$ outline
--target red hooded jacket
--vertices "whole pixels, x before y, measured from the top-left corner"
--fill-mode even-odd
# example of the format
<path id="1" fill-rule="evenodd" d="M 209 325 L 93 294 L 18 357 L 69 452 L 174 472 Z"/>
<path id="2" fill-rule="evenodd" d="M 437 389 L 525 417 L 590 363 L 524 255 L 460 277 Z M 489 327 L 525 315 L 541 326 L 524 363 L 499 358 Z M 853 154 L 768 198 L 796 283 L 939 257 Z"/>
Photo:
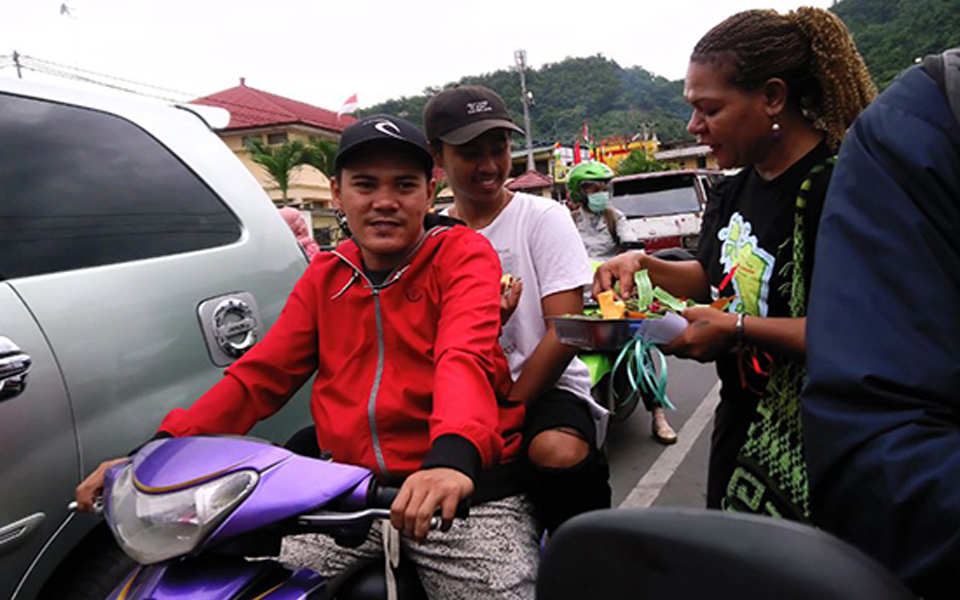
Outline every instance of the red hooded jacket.
<path id="1" fill-rule="evenodd" d="M 318 254 L 292 292 L 280 317 L 264 339 L 227 370 L 224 378 L 188 409 L 175 409 L 165 418 L 159 430 L 177 436 L 210 433 L 245 433 L 258 421 L 276 412 L 303 383 L 316 372 L 310 401 L 320 447 L 331 452 L 335 461 L 364 466 L 387 476 L 404 476 L 425 466 L 446 466 L 459 469 L 475 479 L 481 470 L 515 460 L 519 452 L 524 406 L 506 400 L 511 383 L 507 363 L 499 344 L 500 262 L 486 238 L 463 226 L 430 227 L 411 255 L 378 285 L 373 285 L 362 270 L 359 247 L 351 240 L 341 244 L 336 251 Z"/>

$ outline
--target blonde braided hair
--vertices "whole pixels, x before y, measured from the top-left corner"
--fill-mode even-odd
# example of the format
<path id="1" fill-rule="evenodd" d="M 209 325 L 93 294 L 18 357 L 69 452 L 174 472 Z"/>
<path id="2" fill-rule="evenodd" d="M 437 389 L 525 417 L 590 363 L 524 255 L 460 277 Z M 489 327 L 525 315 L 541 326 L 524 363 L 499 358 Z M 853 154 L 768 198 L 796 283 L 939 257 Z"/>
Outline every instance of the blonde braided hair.
<path id="1" fill-rule="evenodd" d="M 828 144 L 836 151 L 851 123 L 876 95 L 876 88 L 846 26 L 837 16 L 824 9 L 803 7 L 784 15 L 772 10 L 747 10 L 731 16 L 710 30 L 697 44 L 690 58 L 691 62 L 714 64 L 730 68 L 730 83 L 749 91 L 761 86 L 770 78 L 781 78 L 787 83 L 789 104 L 826 134 Z"/>

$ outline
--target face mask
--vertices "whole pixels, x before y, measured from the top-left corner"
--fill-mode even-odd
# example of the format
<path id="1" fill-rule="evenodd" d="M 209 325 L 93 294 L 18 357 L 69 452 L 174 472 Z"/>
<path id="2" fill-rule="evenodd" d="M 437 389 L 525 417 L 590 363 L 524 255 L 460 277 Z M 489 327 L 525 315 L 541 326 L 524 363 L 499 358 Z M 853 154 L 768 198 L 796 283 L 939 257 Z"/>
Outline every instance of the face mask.
<path id="1" fill-rule="evenodd" d="M 594 213 L 602 213 L 609 204 L 610 197 L 610 193 L 607 191 L 603 191 L 587 195 L 587 206 L 590 211 Z"/>

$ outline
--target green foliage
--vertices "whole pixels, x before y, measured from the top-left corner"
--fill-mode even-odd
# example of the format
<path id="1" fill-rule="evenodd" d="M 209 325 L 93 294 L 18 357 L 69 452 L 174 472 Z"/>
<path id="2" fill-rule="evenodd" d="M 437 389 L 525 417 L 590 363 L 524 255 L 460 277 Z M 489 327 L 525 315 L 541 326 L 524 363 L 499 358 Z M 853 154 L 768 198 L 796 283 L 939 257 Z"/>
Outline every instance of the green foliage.
<path id="1" fill-rule="evenodd" d="M 655 172 L 673 170 L 678 168 L 676 164 L 662 162 L 648 157 L 644 151 L 638 150 L 633 150 L 628 156 L 617 164 L 616 173 L 619 176 L 641 173 Z"/>
<path id="2" fill-rule="evenodd" d="M 291 175 L 293 170 L 304 164 L 304 155 L 305 147 L 302 141 L 296 140 L 288 141 L 279 146 L 264 145 L 261 140 L 253 140 L 247 146 L 251 154 L 251 160 L 262 166 L 271 178 L 275 181 L 281 192 L 283 203 L 287 203 L 287 193 Z"/>
<path id="3" fill-rule="evenodd" d="M 690 112 L 682 100 L 682 82 L 665 80 L 638 67 L 625 69 L 601 55 L 582 58 L 570 58 L 527 71 L 527 87 L 535 97 L 530 112 L 533 137 L 536 145 L 551 145 L 557 141 L 570 145 L 581 135 L 583 124 L 587 123 L 597 143 L 607 137 L 637 134 L 645 121 L 661 139 L 690 139 L 684 127 Z M 505 69 L 481 75 L 463 77 L 457 84 L 480 84 L 495 90 L 502 96 L 517 123 L 522 123 L 522 105 L 519 77 L 515 71 Z M 383 113 L 400 116 L 417 125 L 422 125 L 422 111 L 429 97 L 447 86 L 426 88 L 423 95 L 390 100 L 363 111 L 364 115 Z"/>
<path id="4" fill-rule="evenodd" d="M 328 140 L 313 138 L 309 142 L 304 148 L 301 160 L 301 164 L 312 166 L 325 175 L 328 179 L 333 177 L 334 171 L 335 158 L 338 147 L 338 143 Z"/>
<path id="5" fill-rule="evenodd" d="M 960 3 L 956 0 L 843 0 L 831 8 L 847 25 L 851 32 L 874 80 L 883 89 L 904 69 L 912 65 L 916 59 L 928 54 L 941 52 L 960 43 Z"/>

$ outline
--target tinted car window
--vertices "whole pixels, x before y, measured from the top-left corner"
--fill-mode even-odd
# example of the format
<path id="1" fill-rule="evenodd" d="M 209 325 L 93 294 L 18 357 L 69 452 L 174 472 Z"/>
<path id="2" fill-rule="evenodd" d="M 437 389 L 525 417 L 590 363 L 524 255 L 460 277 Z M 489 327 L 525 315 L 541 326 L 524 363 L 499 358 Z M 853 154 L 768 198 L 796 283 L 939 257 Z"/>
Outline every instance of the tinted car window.
<path id="1" fill-rule="evenodd" d="M 241 233 L 240 224 L 218 197 L 158 141 L 130 122 L 105 113 L 26 98 L 0 95 L 0 280 L 135 260 L 208 248 L 237 241 Z"/>
<path id="2" fill-rule="evenodd" d="M 637 192 L 614 196 L 612 200 L 614 206 L 623 212 L 628 218 L 639 217 L 650 217 L 693 212 L 699 212 L 701 209 L 697 194 L 692 182 L 688 182 L 682 187 Z"/>

